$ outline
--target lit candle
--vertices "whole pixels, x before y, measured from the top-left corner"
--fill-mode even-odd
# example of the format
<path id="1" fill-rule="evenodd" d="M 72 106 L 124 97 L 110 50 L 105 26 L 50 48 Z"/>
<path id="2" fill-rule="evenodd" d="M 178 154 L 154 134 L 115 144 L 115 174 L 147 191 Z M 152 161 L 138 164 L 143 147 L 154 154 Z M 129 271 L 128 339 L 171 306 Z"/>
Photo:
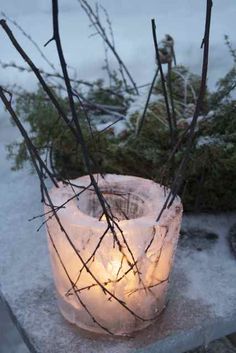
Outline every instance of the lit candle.
<path id="1" fill-rule="evenodd" d="M 106 175 L 105 179 L 99 177 L 98 184 L 113 214 L 112 223 L 114 231 L 108 227 L 106 216 L 102 213 L 102 209 L 95 193 L 92 188 L 88 189 L 81 194 L 78 200 L 73 197 L 76 188 L 61 184 L 59 188 L 54 188 L 51 192 L 52 203 L 57 206 L 65 203 L 68 198 L 72 200 L 57 211 L 62 228 L 54 217 L 47 222 L 49 244 L 56 287 L 61 311 L 67 319 L 81 327 L 91 331 L 124 335 L 148 326 L 164 308 L 167 287 L 172 261 L 178 238 L 182 209 L 180 201 L 177 197 L 170 209 L 164 211 L 160 221 L 156 223 L 156 218 L 165 200 L 165 196 L 163 188 L 151 181 L 135 177 L 111 175 Z M 91 183 L 88 176 L 73 180 L 73 184 L 82 187 L 86 187 Z M 47 205 L 46 211 L 51 211 Z M 71 243 L 67 240 L 69 235 Z"/>

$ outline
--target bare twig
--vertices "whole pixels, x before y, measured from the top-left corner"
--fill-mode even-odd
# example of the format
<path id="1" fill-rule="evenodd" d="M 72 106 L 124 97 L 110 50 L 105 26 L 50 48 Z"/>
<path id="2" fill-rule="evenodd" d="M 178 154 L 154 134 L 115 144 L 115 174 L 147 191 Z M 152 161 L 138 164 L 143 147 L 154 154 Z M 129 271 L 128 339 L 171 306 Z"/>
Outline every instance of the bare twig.
<path id="1" fill-rule="evenodd" d="M 113 40 L 111 42 L 110 40 L 106 32 L 106 31 L 102 25 L 99 18 L 98 13 L 95 12 L 86 0 L 78 0 L 81 6 L 87 15 L 91 23 L 94 27 L 103 40 L 107 45 L 117 60 L 119 65 L 122 78 L 127 89 L 128 90 L 129 90 L 127 86 L 126 80 L 124 76 L 124 72 L 126 74 L 130 81 L 137 95 L 138 93 L 138 88 L 127 67 L 116 50 Z"/>
<path id="2" fill-rule="evenodd" d="M 29 67 L 22 66 L 13 62 L 4 62 L 0 60 L 0 65 L 4 68 L 14 68 L 20 70 L 18 71 L 32 72 L 33 70 Z M 50 78 L 63 80 L 64 82 L 64 77 L 58 72 L 48 72 L 38 67 L 38 71 L 46 78 L 50 79 Z M 90 82 L 88 81 L 75 79 L 70 77 L 70 81 L 76 86 L 83 85 L 92 88 L 96 88 L 96 81 L 94 82 Z M 117 97 L 118 99 L 123 100 L 123 96 L 122 93 L 126 92 L 122 89 L 121 88 L 120 93 L 115 91 L 112 87 L 108 88 L 99 87 L 99 88 L 102 92 L 106 92 Z M 64 88 L 61 84 L 57 84 L 59 89 Z M 140 87 L 140 88 L 144 87 L 150 84 L 146 84 L 138 87 Z M 125 109 L 125 107 L 123 108 L 121 109 Z"/>
<path id="3" fill-rule="evenodd" d="M 1 12 L 1 15 L 8 21 L 12 23 L 15 27 L 19 29 L 22 34 L 30 41 L 37 50 L 38 51 L 40 55 L 44 60 L 51 68 L 51 69 L 55 71 L 55 67 L 51 61 L 47 58 L 39 46 L 27 32 L 14 20 L 13 20 L 7 16 L 6 15 L 4 12 Z"/>
<path id="4" fill-rule="evenodd" d="M 62 48 L 59 31 L 58 14 L 58 4 L 57 0 L 52 0 L 53 29 L 53 35 L 51 39 L 48 43 L 53 40 L 55 40 L 59 58 L 63 74 L 68 96 L 72 117 L 74 123 L 76 128 L 76 136 L 77 136 L 82 149 L 84 162 L 92 184 L 98 197 L 99 201 L 101 205 L 110 229 L 114 229 L 110 221 L 110 218 L 106 208 L 102 194 L 91 171 L 91 166 L 88 152 L 87 148 L 81 128 L 80 124 L 76 110 L 73 96 L 73 92 L 67 70 L 67 67 Z"/>
<path id="5" fill-rule="evenodd" d="M 65 62 L 64 57 L 61 46 L 59 45 L 61 58 L 61 62 L 64 66 L 63 67 L 63 74 L 67 75 L 65 81 L 67 85 L 67 89 L 69 93 L 69 99 L 72 110 L 72 121 L 68 119 L 64 111 L 58 101 L 56 97 L 52 92 L 43 78 L 38 69 L 26 53 L 21 47 L 14 36 L 12 32 L 8 26 L 5 20 L 0 20 L 0 24 L 3 28 L 14 46 L 23 58 L 28 64 L 38 79 L 43 88 L 49 97 L 54 106 L 67 125 L 82 148 L 84 160 L 93 185 L 95 189 L 100 201 L 110 227 L 114 234 L 114 229 L 110 221 L 110 217 L 106 209 L 105 203 L 94 178 L 91 172 L 90 162 L 87 150 L 78 120 L 73 99 L 73 95 L 72 90 L 67 71 Z M 58 29 L 58 19 L 57 21 L 58 12 L 55 10 L 58 10 L 54 3 L 54 24 L 56 27 L 56 36 L 60 35 L 59 34 Z M 115 233 L 114 235 L 118 244 L 119 242 Z M 75 126 L 72 125 L 73 122 Z"/>
<path id="6" fill-rule="evenodd" d="M 94 316 L 81 299 L 81 298 L 79 295 L 79 291 L 75 285 L 74 284 L 69 274 L 57 248 L 49 229 L 49 227 L 47 227 L 47 229 L 48 235 L 55 252 L 64 271 L 71 285 L 71 287 L 75 294 L 79 302 L 88 314 L 96 324 L 106 332 L 112 335 L 114 334 L 107 328 L 103 325 L 100 324 L 100 323 Z"/>
<path id="7" fill-rule="evenodd" d="M 19 53 L 22 57 L 27 63 L 30 67 L 42 86 L 45 91 L 59 114 L 63 119 L 74 135 L 77 139 L 77 133 L 73 126 L 72 126 L 71 122 L 67 117 L 55 96 L 43 78 L 39 70 L 19 44 L 5 20 L 0 20 L 0 24 L 8 36 L 14 46 Z"/>
<path id="8" fill-rule="evenodd" d="M 167 84 L 169 92 L 170 101 L 172 112 L 172 120 L 174 132 L 174 143 L 176 139 L 176 126 L 177 128 L 176 115 L 175 108 L 173 95 L 172 82 L 171 71 L 172 73 L 172 66 L 171 62 L 169 63 L 168 64 L 167 82 Z"/>
<path id="9" fill-rule="evenodd" d="M 151 96 L 156 80 L 158 75 L 159 69 L 158 67 L 155 73 L 149 90 L 147 98 L 143 112 L 141 117 L 137 131 L 137 137 L 140 133 L 146 116 L 147 111 Z"/>
<path id="10" fill-rule="evenodd" d="M 183 174 L 187 164 L 189 160 L 190 153 L 193 143 L 194 139 L 195 129 L 200 112 L 203 103 L 206 90 L 206 85 L 208 66 L 209 44 L 210 28 L 211 18 L 212 0 L 207 0 L 206 12 L 205 29 L 204 37 L 202 41 L 201 47 L 204 47 L 203 54 L 202 73 L 201 78 L 201 82 L 199 94 L 195 110 L 192 121 L 189 128 L 189 132 L 188 139 L 185 152 L 183 156 L 182 160 L 177 170 L 171 189 L 161 210 L 157 218 L 158 222 L 163 212 L 166 208 L 171 206 L 182 184 L 183 180 Z"/>
<path id="11" fill-rule="evenodd" d="M 92 102 L 85 97 L 80 93 L 75 90 L 73 90 L 73 95 L 78 98 L 79 102 L 83 104 L 83 108 L 89 108 L 89 110 L 96 110 L 103 113 L 112 115 L 120 119 L 125 119 L 125 115 L 120 113 L 119 111 L 124 111 L 124 109 L 123 107 L 104 105 L 105 104 L 100 104 L 93 102 Z"/>
<path id="12" fill-rule="evenodd" d="M 166 88 L 166 84 L 164 75 L 161 62 L 160 57 L 157 40 L 156 31 L 156 26 L 155 21 L 156 20 L 152 19 L 152 30 L 154 45 L 156 56 L 158 67 L 160 71 L 160 75 L 161 79 L 162 87 L 165 103 L 167 115 L 167 118 L 169 126 L 170 135 L 171 145 L 174 146 L 174 131 L 172 119 L 170 110 L 169 105 L 168 97 Z"/>
<path id="13" fill-rule="evenodd" d="M 61 222 L 58 216 L 48 191 L 43 177 L 39 167 L 36 162 L 34 153 L 33 153 L 31 144 L 27 144 L 27 147 L 31 156 L 33 164 L 39 178 L 45 201 L 48 205 L 52 211 L 55 218 L 62 232 L 65 236 L 68 242 L 79 259 L 85 269 L 89 274 L 94 281 L 100 286 L 104 293 L 108 293 L 107 294 L 116 301 L 125 309 L 131 314 L 141 321 L 150 321 L 155 319 L 154 317 L 149 319 L 143 318 L 137 314 L 131 309 L 128 307 L 124 301 L 120 299 L 113 293 L 104 286 L 97 278 L 90 269 L 72 241 L 70 237 Z M 4 92 L 0 91 L 0 96 L 7 108 L 9 108 L 10 103 L 5 96 Z M 7 110 L 11 113 L 14 118 L 16 114 L 12 108 Z M 74 285 L 71 280 L 71 285 Z M 65 270 L 65 265 L 63 266 L 64 270 Z M 100 328 L 103 326 L 99 324 Z M 38 158 L 40 159 L 40 155 Z M 86 311 L 88 312 L 88 308 Z"/>
<path id="14" fill-rule="evenodd" d="M 36 148 L 32 142 L 23 126 L 12 108 L 11 103 L 11 97 L 9 101 L 4 93 L 4 89 L 0 86 L 0 97 L 4 104 L 6 108 L 12 117 L 14 121 L 22 135 L 26 143 L 27 147 L 30 152 L 30 154 L 34 156 L 35 160 L 37 160 L 41 168 L 46 171 L 49 177 L 55 186 L 58 186 L 56 181 L 50 170 L 49 170 L 47 166 L 44 162 L 40 157 Z M 41 173 L 41 174 L 43 178 L 43 173 Z"/>
<path id="15" fill-rule="evenodd" d="M 35 65 L 19 44 L 5 21 L 1 19 L 0 24 L 16 49 L 27 63 L 37 78 L 58 113 L 60 119 L 64 121 L 75 139 L 77 144 L 81 147 L 85 168 L 90 178 L 90 182 L 88 186 L 78 190 L 79 186 L 70 181 L 64 180 L 69 186 L 73 195 L 61 205 L 54 205 L 45 182 L 45 176 L 49 176 L 54 184 L 58 186 L 54 175 L 48 168 L 46 163 L 48 158 L 52 158 L 52 145 L 50 145 L 50 153 L 43 161 L 12 107 L 12 95 L 0 87 L 0 97 L 24 137 L 26 146 L 39 179 L 42 198 L 49 211 L 44 213 L 47 217 L 43 224 L 54 218 L 63 236 L 80 263 L 79 274 L 75 282 L 71 278 L 67 268 L 63 261 L 48 227 L 48 235 L 54 250 L 70 284 L 70 288 L 65 295 L 73 293 L 90 318 L 102 329 L 108 333 L 113 334 L 110 330 L 99 322 L 90 309 L 81 299 L 80 292 L 97 286 L 101 289 L 108 300 L 113 300 L 138 320 L 145 321 L 152 321 L 157 317 L 144 318 L 129 306 L 120 296 L 115 294 L 115 290 L 111 289 L 107 284 L 120 282 L 131 271 L 139 280 L 139 288 L 135 289 L 131 294 L 138 290 L 151 291 L 151 288 L 168 280 L 168 278 L 155 284 L 146 285 L 139 267 L 140 263 L 139 258 L 135 258 L 134 254 L 119 223 L 118 218 L 105 196 L 107 191 L 100 190 L 98 179 L 92 173 L 92 161 L 82 129 L 81 120 L 76 104 L 74 100 L 76 95 L 82 108 L 86 114 L 85 104 L 89 104 L 72 86 L 72 81 L 69 76 L 60 37 L 58 17 L 59 15 L 58 0 L 52 0 L 53 30 L 52 38 L 46 44 L 55 41 L 62 71 L 59 78 L 63 80 L 67 95 L 72 118 L 69 119 L 57 98 L 48 85 L 39 69 Z M 107 224 L 103 229 L 92 252 L 84 259 L 81 251 L 77 247 L 62 223 L 58 211 L 77 198 L 87 189 L 92 190 L 97 197 Z M 210 18 L 212 1 L 208 0 L 205 35 L 204 40 L 204 55 L 201 88 L 194 117 L 189 129 L 189 138 L 187 142 L 187 149 L 179 168 L 166 202 L 166 207 L 170 206 L 179 188 L 183 170 L 186 166 L 194 135 L 194 130 L 205 92 L 209 40 Z M 108 278 L 106 282 L 100 281 L 98 276 L 91 268 L 91 263 L 94 259 L 106 236 L 113 237 L 113 247 L 117 246 L 116 250 L 120 252 L 121 260 L 114 280 Z M 101 36 L 117 58 L 125 85 L 127 77 L 132 84 L 133 88 L 138 94 L 137 87 L 124 64 L 118 55 L 115 48 L 114 39 L 110 40 L 100 22 L 98 4 L 95 11 L 90 7 L 86 0 L 79 0 L 97 31 Z M 154 42 L 158 64 L 158 69 L 155 76 L 160 69 L 172 145 L 174 146 L 174 131 L 175 125 L 174 116 L 171 117 L 162 66 L 158 57 L 158 49 L 155 28 L 155 23 L 153 19 L 152 24 Z M 81 288 L 76 285 L 83 270 L 92 279 L 88 284 Z M 156 229 L 153 228 L 149 242 L 146 246 L 145 253 L 149 250 L 156 236 Z M 115 208 L 125 219 L 129 218 L 118 202 Z M 149 93 L 146 105 L 147 108 L 156 77 L 154 77 Z M 155 265 L 157 265 L 162 252 L 162 247 L 155 256 Z M 104 113 L 108 108 L 94 104 L 94 109 L 103 109 Z M 121 119 L 120 112 L 116 111 L 117 116 Z M 107 23 L 111 32 L 111 23 Z M 130 199 L 128 194 L 127 206 Z M 126 198 L 123 194 L 119 197 Z M 9 100 L 5 94 L 9 94 Z M 179 147 L 174 147 L 174 151 Z M 146 112 L 144 112 L 144 120 Z"/>

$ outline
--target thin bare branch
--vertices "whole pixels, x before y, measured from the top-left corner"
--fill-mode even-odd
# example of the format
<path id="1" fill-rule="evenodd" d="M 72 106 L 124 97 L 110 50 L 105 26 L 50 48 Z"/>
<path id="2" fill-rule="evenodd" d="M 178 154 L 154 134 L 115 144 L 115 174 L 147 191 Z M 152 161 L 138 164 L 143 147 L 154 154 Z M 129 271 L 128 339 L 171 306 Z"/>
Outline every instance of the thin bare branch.
<path id="1" fill-rule="evenodd" d="M 1 14 L 7 21 L 12 23 L 15 27 L 19 29 L 22 34 L 30 41 L 37 50 L 38 51 L 40 55 L 49 66 L 55 71 L 55 67 L 51 61 L 47 58 L 39 46 L 27 32 L 14 20 L 13 20 L 7 16 L 6 15 L 4 12 L 1 12 Z"/>
<path id="2" fill-rule="evenodd" d="M 78 0 L 78 1 L 83 9 L 87 15 L 92 25 L 93 25 L 97 32 L 101 37 L 107 45 L 117 60 L 118 63 L 120 68 L 121 75 L 122 75 L 125 86 L 127 86 L 125 76 L 124 78 L 124 73 L 126 74 L 130 81 L 134 89 L 136 94 L 139 94 L 137 86 L 128 69 L 121 58 L 112 42 L 109 38 L 106 32 L 106 31 L 102 25 L 99 18 L 98 13 L 95 12 L 86 0 Z M 128 91 L 128 86 L 127 89 Z"/>
<path id="3" fill-rule="evenodd" d="M 158 74 L 159 70 L 159 69 L 158 67 L 155 73 L 149 90 L 147 98 L 143 112 L 141 117 L 137 131 L 137 137 L 140 133 L 142 128 L 146 115 L 148 107 L 152 93 Z"/>
<path id="4" fill-rule="evenodd" d="M 192 148 L 194 139 L 195 131 L 196 126 L 199 115 L 202 108 L 206 90 L 206 86 L 208 67 L 209 45 L 210 30 L 211 18 L 211 12 L 213 3 L 212 0 L 207 0 L 206 13 L 205 26 L 204 39 L 203 37 L 201 48 L 203 45 L 203 60 L 202 67 L 201 82 L 199 94 L 195 110 L 192 121 L 189 127 L 189 132 L 188 139 L 185 152 L 183 156 L 182 160 L 177 170 L 171 189 L 161 210 L 157 218 L 158 222 L 163 212 L 166 208 L 171 206 L 183 182 L 183 175 L 190 156 L 190 152 Z"/>
<path id="5" fill-rule="evenodd" d="M 152 19 L 152 30 L 154 45 L 156 56 L 158 67 L 160 71 L 160 74 L 162 87 L 165 103 L 167 115 L 168 124 L 169 124 L 170 137 L 171 141 L 171 145 L 174 146 L 174 130 L 171 113 L 170 111 L 168 97 L 166 87 L 166 83 L 162 67 L 157 40 L 156 31 L 156 26 L 155 21 L 156 20 Z"/>
<path id="6" fill-rule="evenodd" d="M 22 135 L 24 139 L 28 149 L 38 162 L 40 166 L 47 174 L 53 183 L 56 187 L 58 186 L 56 181 L 50 170 L 49 170 L 47 166 L 44 162 L 40 157 L 36 148 L 32 142 L 23 126 L 12 108 L 11 103 L 11 98 L 9 101 L 4 93 L 4 90 L 0 85 L 0 97 L 4 104 L 6 109 L 7 109 Z"/>

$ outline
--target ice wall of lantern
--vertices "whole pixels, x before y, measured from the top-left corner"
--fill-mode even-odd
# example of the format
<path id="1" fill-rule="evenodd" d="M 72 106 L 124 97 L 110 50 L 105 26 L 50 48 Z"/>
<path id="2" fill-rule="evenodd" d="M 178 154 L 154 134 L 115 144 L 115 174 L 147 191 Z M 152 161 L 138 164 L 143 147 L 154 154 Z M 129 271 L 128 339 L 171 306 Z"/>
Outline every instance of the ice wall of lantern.
<path id="1" fill-rule="evenodd" d="M 166 293 L 169 276 L 178 239 L 182 213 L 181 200 L 177 197 L 170 209 L 164 211 L 160 221 L 156 223 L 156 218 L 165 200 L 166 194 L 163 187 L 149 180 L 130 176 L 113 175 L 107 174 L 104 179 L 97 175 L 98 184 L 111 208 L 118 225 L 122 230 L 123 234 L 115 227 L 117 236 L 122 246 L 122 253 L 114 242 L 114 238 L 110 230 L 101 238 L 107 228 L 107 223 L 104 219 L 101 207 L 92 187 L 85 191 L 79 196 L 79 201 L 75 198 L 58 211 L 58 215 L 62 224 L 79 254 L 87 264 L 91 274 L 86 270 L 78 256 L 69 243 L 54 217 L 47 222 L 48 231 L 57 249 L 63 263 L 70 278 L 75 285 L 73 289 L 48 235 L 48 241 L 55 283 L 57 289 L 59 308 L 66 319 L 80 327 L 90 331 L 101 333 L 108 333 L 101 326 L 116 335 L 125 335 L 148 326 L 165 307 Z M 54 206 L 60 205 L 73 196 L 74 192 L 70 186 L 60 183 L 58 188 L 53 188 L 50 193 Z M 90 183 L 89 177 L 85 176 L 72 181 L 79 187 L 87 187 Z M 100 245 L 93 257 L 92 255 L 100 241 Z M 74 188 L 78 193 L 81 188 Z M 46 207 L 46 211 L 50 211 L 50 207 Z M 103 284 L 104 289 L 97 283 Z"/>

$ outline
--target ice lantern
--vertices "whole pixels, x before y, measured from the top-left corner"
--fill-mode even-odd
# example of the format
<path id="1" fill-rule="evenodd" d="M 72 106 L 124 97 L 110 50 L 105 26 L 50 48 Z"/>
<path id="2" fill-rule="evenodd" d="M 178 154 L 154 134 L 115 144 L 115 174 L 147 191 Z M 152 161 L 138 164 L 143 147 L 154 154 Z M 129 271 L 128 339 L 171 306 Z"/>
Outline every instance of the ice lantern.
<path id="1" fill-rule="evenodd" d="M 86 176 L 73 180 L 74 187 L 60 183 L 58 188 L 53 188 L 50 195 L 55 206 L 66 204 L 57 213 L 61 223 L 60 227 L 54 216 L 48 220 L 47 225 L 49 246 L 54 277 L 58 298 L 59 307 L 64 317 L 69 321 L 84 329 L 99 333 L 110 333 L 116 335 L 125 335 L 144 328 L 151 324 L 165 307 L 166 294 L 170 272 L 179 234 L 182 212 L 181 200 L 177 197 L 171 207 L 164 212 L 159 222 L 156 222 L 157 215 L 163 205 L 166 195 L 166 190 L 158 184 L 146 179 L 131 176 L 107 175 L 103 177 L 96 175 L 99 187 L 112 212 L 114 221 L 114 232 L 109 229 L 96 194 L 90 184 L 90 178 Z M 76 192 L 82 191 L 85 186 L 86 190 L 78 198 L 74 197 Z M 46 206 L 46 212 L 51 210 Z M 69 236 L 69 241 L 63 229 Z"/>

